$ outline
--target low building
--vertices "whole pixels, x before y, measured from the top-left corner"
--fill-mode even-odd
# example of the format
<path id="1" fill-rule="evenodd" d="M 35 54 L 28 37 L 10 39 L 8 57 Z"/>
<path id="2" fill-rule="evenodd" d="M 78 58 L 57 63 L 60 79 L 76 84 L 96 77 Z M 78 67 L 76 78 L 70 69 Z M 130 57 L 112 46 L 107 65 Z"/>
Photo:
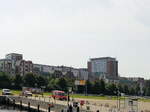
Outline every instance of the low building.
<path id="1" fill-rule="evenodd" d="M 144 82 L 144 78 L 138 77 L 127 77 L 128 80 L 135 82 Z"/>
<path id="2" fill-rule="evenodd" d="M 39 74 L 49 74 L 50 72 L 50 74 L 55 72 L 55 71 L 57 67 L 55 66 L 46 65 L 40 64 L 33 64 L 33 72 Z"/>
<path id="3" fill-rule="evenodd" d="M 79 69 L 73 68 L 74 67 L 60 66 L 53 66 L 47 65 L 37 64 L 33 64 L 33 72 L 39 74 L 52 74 L 57 71 L 58 73 L 58 71 L 62 72 L 62 75 L 66 75 L 67 73 L 67 76 L 70 71 L 71 75 L 73 73 L 73 75 L 72 75 L 69 76 L 75 77 L 79 77 Z"/>

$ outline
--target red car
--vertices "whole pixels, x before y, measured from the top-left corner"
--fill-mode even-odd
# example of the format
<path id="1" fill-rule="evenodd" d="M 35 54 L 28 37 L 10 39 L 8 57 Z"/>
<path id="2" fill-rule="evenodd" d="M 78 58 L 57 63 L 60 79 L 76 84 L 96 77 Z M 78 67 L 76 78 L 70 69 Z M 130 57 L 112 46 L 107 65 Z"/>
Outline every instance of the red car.
<path id="1" fill-rule="evenodd" d="M 67 97 L 64 91 L 63 91 L 56 90 L 52 91 L 52 97 L 55 99 L 63 100 L 67 100 Z"/>

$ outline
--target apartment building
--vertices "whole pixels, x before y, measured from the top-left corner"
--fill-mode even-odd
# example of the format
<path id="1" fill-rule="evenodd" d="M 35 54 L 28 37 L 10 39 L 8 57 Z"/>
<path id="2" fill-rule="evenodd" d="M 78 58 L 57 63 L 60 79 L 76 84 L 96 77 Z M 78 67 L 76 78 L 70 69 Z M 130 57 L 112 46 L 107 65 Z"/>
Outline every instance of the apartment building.
<path id="1" fill-rule="evenodd" d="M 88 75 L 88 71 L 87 68 L 80 68 L 79 71 L 79 79 L 82 80 L 88 80 L 89 79 Z"/>
<path id="2" fill-rule="evenodd" d="M 12 64 L 12 60 L 8 59 L 0 59 L 0 70 L 1 72 L 5 72 L 11 74 L 13 73 Z"/>
<path id="3" fill-rule="evenodd" d="M 40 64 L 33 64 L 33 72 L 39 74 L 43 73 L 47 74 L 50 73 L 54 73 L 57 67 L 55 66 L 46 65 Z"/>
<path id="4" fill-rule="evenodd" d="M 89 74 L 94 76 L 97 77 L 104 76 L 108 78 L 114 78 L 114 79 L 118 77 L 118 62 L 115 58 L 109 57 L 103 57 L 99 58 L 91 58 L 89 62 L 88 60 L 88 70 Z"/>
<path id="5" fill-rule="evenodd" d="M 84 78 L 84 74 L 86 74 L 85 77 L 87 77 L 88 71 L 81 69 L 71 67 L 63 66 L 53 66 L 47 65 L 37 64 L 33 64 L 33 69 L 34 73 L 40 74 L 41 73 L 47 74 L 50 73 L 51 74 L 55 72 L 55 71 L 59 71 L 62 72 L 62 75 L 66 75 L 68 72 L 74 74 L 73 75 L 72 78 L 74 77 L 75 78 L 80 78 L 84 79 L 83 76 Z M 71 78 L 71 74 L 69 75 Z"/>
<path id="6" fill-rule="evenodd" d="M 1 59 L 0 62 L 0 71 L 5 72 L 11 74 L 17 74 L 24 75 L 29 72 L 32 72 L 33 70 L 33 65 L 32 61 L 27 61 L 23 60 L 23 55 L 21 54 L 13 53 L 9 53 L 11 54 L 7 54 L 5 57 L 5 59 Z"/>
<path id="7" fill-rule="evenodd" d="M 11 54 L 8 54 L 4 57 L 7 59 L 14 60 L 15 61 L 22 60 L 23 59 L 23 55 L 21 54 L 13 53 L 9 53 Z"/>
<path id="8" fill-rule="evenodd" d="M 32 73 L 33 71 L 33 65 L 32 61 L 20 60 L 16 62 L 16 73 L 21 75 L 22 76 L 28 73 Z"/>
<path id="9" fill-rule="evenodd" d="M 22 54 L 14 53 L 10 53 L 5 55 L 5 59 L 8 59 L 12 61 L 12 68 L 14 73 L 16 73 L 16 62 L 22 60 L 23 59 L 23 55 Z"/>

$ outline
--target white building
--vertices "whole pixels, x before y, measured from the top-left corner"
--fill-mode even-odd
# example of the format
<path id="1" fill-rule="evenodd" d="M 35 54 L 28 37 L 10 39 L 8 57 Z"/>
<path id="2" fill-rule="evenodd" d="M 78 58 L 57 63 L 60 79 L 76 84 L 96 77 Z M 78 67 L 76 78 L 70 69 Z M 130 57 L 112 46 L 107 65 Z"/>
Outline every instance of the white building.
<path id="1" fill-rule="evenodd" d="M 64 76 L 65 74 L 66 76 L 67 72 L 72 72 L 74 76 L 75 77 L 79 77 L 81 73 L 82 75 L 84 73 L 85 75 L 85 71 L 79 71 L 81 70 L 76 68 L 64 66 L 53 66 L 38 64 L 34 64 L 33 67 L 33 69 L 35 73 L 40 73 L 38 74 L 43 73 L 54 73 L 56 71 L 61 71 Z M 87 71 L 86 74 L 87 76 Z"/>
<path id="2" fill-rule="evenodd" d="M 33 69 L 35 73 L 54 73 L 54 71 L 58 68 L 56 66 L 52 66 L 39 64 L 33 64 Z"/>

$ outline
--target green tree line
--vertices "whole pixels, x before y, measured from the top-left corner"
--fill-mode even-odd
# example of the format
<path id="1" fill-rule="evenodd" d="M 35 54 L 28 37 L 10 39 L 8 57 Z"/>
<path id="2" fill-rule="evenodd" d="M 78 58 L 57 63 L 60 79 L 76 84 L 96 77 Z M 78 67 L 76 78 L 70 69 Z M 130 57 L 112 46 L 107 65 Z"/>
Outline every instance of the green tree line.
<path id="1" fill-rule="evenodd" d="M 77 86 L 74 84 L 75 80 L 75 78 L 73 77 L 71 78 L 72 73 L 66 73 L 68 74 L 64 76 L 60 71 L 57 71 L 52 74 L 46 76 L 34 74 L 32 73 L 27 73 L 26 75 L 22 76 L 18 74 L 14 75 L 10 75 L 3 72 L 0 72 L 0 88 L 5 88 L 16 89 L 21 90 L 23 86 L 24 87 L 30 87 L 45 88 L 46 91 L 57 90 L 62 90 L 67 92 L 68 91 L 68 87 L 71 87 L 74 92 L 77 93 L 98 94 L 96 95 L 118 95 L 118 93 L 124 93 L 127 95 L 143 95 L 150 96 L 150 80 L 148 80 L 145 82 L 145 86 L 143 88 L 143 93 L 141 93 L 140 85 L 137 83 L 135 83 L 131 85 L 119 83 L 115 84 L 116 83 L 105 83 L 105 81 L 101 80 L 90 81 L 86 81 L 86 85 L 84 86 Z"/>

